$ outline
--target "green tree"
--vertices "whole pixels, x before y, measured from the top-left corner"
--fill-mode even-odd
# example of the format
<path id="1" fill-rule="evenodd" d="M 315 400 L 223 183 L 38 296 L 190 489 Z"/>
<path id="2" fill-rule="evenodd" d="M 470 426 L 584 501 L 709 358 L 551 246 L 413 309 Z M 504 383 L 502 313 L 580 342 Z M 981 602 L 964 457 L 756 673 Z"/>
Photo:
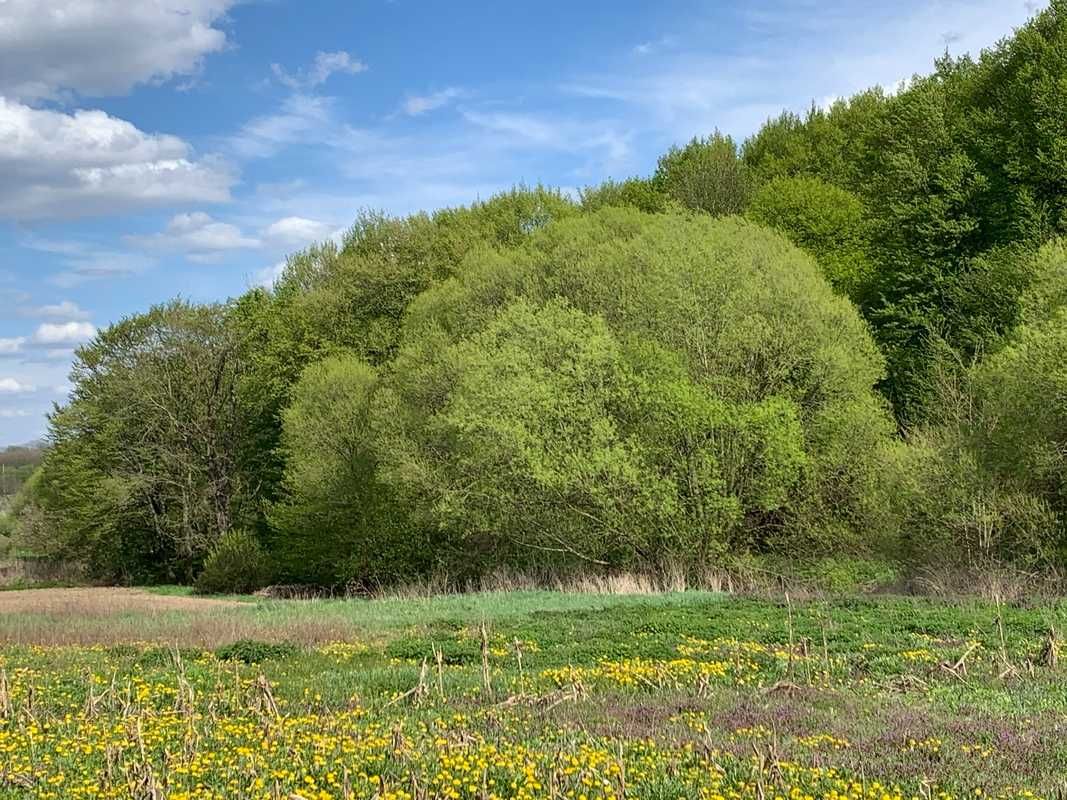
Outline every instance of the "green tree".
<path id="1" fill-rule="evenodd" d="M 286 581 L 325 584 L 386 582 L 423 572 L 434 560 L 393 499 L 391 490 L 378 479 L 369 414 L 377 387 L 376 370 L 353 356 L 335 356 L 308 366 L 292 393 L 292 402 L 283 414 L 282 451 L 286 462 L 282 498 L 268 514 L 274 531 L 272 551 L 279 576 Z"/>
<path id="2" fill-rule="evenodd" d="M 1067 558 L 1067 455 L 1067 307 L 1061 307 L 1042 322 L 1019 327 L 1005 348 L 979 365 L 974 376 L 974 392 L 982 424 L 976 430 L 976 446 L 986 467 L 999 478 L 1042 499 L 1056 515 L 1059 521 L 1055 546 L 1061 560 Z"/>
<path id="3" fill-rule="evenodd" d="M 812 106 L 803 118 L 790 112 L 770 120 L 755 134 L 745 141 L 742 150 L 744 162 L 757 183 L 781 177 L 811 176 L 862 195 L 869 175 L 867 168 L 871 135 L 880 123 L 888 105 L 887 97 L 881 88 L 876 87 L 848 98 L 837 99 L 827 107 Z"/>
<path id="4" fill-rule="evenodd" d="M 292 256 L 272 291 L 254 290 L 239 300 L 232 316 L 243 340 L 250 342 L 248 371 L 242 376 L 240 394 L 251 415 L 247 461 L 254 461 L 267 500 L 278 500 L 284 467 L 280 448 L 283 410 L 289 405 L 291 391 L 308 365 L 338 354 L 354 355 L 375 367 L 389 362 L 395 354 L 403 316 L 415 296 L 454 274 L 468 253 L 483 246 L 514 246 L 554 220 L 578 213 L 577 206 L 559 192 L 541 187 L 530 189 L 520 187 L 471 206 L 396 219 L 369 212 L 360 216 L 339 246 L 329 241 Z"/>
<path id="5" fill-rule="evenodd" d="M 713 135 L 705 139 L 695 138 L 683 147 L 673 147 L 660 158 L 652 182 L 653 187 L 684 207 L 717 216 L 741 213 L 745 208 L 750 190 L 750 181 L 744 164 L 739 155 L 737 146 L 731 138 L 716 131 Z"/>
<path id="6" fill-rule="evenodd" d="M 862 202 L 856 195 L 813 177 L 776 177 L 762 185 L 753 196 L 746 213 L 749 219 L 780 231 L 799 247 L 812 255 L 833 287 L 859 304 L 864 301 L 874 267 L 870 255 L 870 224 Z"/>
<path id="7" fill-rule="evenodd" d="M 624 563 L 674 557 L 698 560 L 729 547 L 857 546 L 874 460 L 891 427 L 872 388 L 882 363 L 852 305 L 834 296 L 810 260 L 775 235 L 749 224 L 611 209 L 548 227 L 520 250 L 484 251 L 455 279 L 419 297 L 408 316 L 403 344 L 374 411 L 383 479 L 408 501 L 424 523 L 441 529 L 443 540 L 470 542 L 472 552 L 555 552 L 559 558 Z"/>
<path id="8" fill-rule="evenodd" d="M 663 213 L 672 209 L 673 204 L 670 198 L 656 186 L 652 179 L 630 178 L 623 181 L 608 180 L 596 187 L 587 188 L 581 192 L 581 206 L 584 211 L 596 211 L 605 207 L 631 207 L 647 213 Z"/>
<path id="9" fill-rule="evenodd" d="M 50 445 L 30 496 L 41 511 L 30 515 L 34 524 L 28 535 L 51 554 L 86 562 L 95 575 L 123 580 L 146 578 L 189 579 L 218 538 L 256 510 L 256 486 L 247 482 L 240 456 L 246 418 L 239 402 L 238 386 L 244 365 L 242 344 L 227 322 L 226 306 L 195 306 L 177 300 L 115 324 L 79 350 L 72 372 L 72 402 L 50 418 Z"/>

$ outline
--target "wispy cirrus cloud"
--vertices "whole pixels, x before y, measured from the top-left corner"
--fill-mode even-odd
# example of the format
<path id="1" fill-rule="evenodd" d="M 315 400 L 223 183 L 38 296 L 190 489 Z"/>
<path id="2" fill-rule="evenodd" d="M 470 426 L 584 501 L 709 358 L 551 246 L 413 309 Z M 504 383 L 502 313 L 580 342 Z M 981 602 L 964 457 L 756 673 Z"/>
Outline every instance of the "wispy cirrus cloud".
<path id="1" fill-rule="evenodd" d="M 912 1 L 880 6 L 841 0 L 825 0 L 816 4 L 806 0 L 794 3 L 750 4 L 731 9 L 731 26 L 741 28 L 744 48 L 725 41 L 709 49 L 702 41 L 722 25 L 716 20 L 693 21 L 700 35 L 679 34 L 638 44 L 630 53 L 641 58 L 620 59 L 611 71 L 578 75 L 559 84 L 564 93 L 596 103 L 597 108 L 619 115 L 633 136 L 660 143 L 678 142 L 719 129 L 741 138 L 754 132 L 766 119 L 788 109 L 801 112 L 824 99 L 850 95 L 874 85 L 892 88 L 915 74 L 931 70 L 935 56 L 946 51 L 975 54 L 994 43 L 1048 2 L 1034 3 L 1023 0 L 964 0 Z"/>
<path id="2" fill-rule="evenodd" d="M 465 91 L 456 87 L 450 87 L 442 90 L 422 95 L 409 95 L 402 104 L 402 109 L 405 114 L 413 117 L 446 107 L 467 95 Z"/>
<path id="3" fill-rule="evenodd" d="M 331 134 L 337 126 L 334 98 L 299 93 L 286 97 L 278 111 L 253 118 L 228 140 L 229 148 L 239 157 L 248 159 L 273 157 L 288 146 L 313 141 L 321 141 L 324 135 Z"/>
<path id="4" fill-rule="evenodd" d="M 33 307 L 26 310 L 26 315 L 40 318 L 72 321 L 87 320 L 91 317 L 89 312 L 79 307 L 78 303 L 68 300 L 59 301 L 61 302 Z"/>
<path id="5" fill-rule="evenodd" d="M 294 90 L 312 89 L 324 83 L 335 74 L 356 75 L 369 69 L 366 64 L 346 51 L 326 52 L 319 51 L 316 55 L 311 65 L 291 73 L 278 63 L 271 64 L 271 71 L 275 79 L 284 86 Z"/>

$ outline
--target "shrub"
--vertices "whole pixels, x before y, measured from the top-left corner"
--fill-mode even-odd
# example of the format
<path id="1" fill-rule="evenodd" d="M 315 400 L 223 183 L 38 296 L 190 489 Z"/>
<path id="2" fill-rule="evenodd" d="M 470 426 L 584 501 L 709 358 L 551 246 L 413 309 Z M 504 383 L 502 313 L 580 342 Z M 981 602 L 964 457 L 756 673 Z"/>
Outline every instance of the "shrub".
<path id="1" fill-rule="evenodd" d="M 299 648 L 291 643 L 275 643 L 252 640 L 241 640 L 217 648 L 214 654 L 220 660 L 241 662 L 247 664 L 257 664 L 269 661 L 287 658 L 299 653 Z"/>
<path id="2" fill-rule="evenodd" d="M 1059 538 L 1066 532 L 1067 514 L 1067 309 L 1066 305 L 1039 324 L 1022 326 L 1013 336 L 1006 347 L 977 368 L 974 375 L 974 386 L 979 422 L 972 435 L 984 467 L 1003 481 L 1042 500 L 1058 517 Z M 1067 542 L 1059 541 L 1054 543 L 1062 556 L 1067 556 Z"/>
<path id="3" fill-rule="evenodd" d="M 272 567 L 269 557 L 254 535 L 245 530 L 233 530 L 223 535 L 207 557 L 202 570 L 196 581 L 196 592 L 206 594 L 240 594 L 249 593 L 270 584 L 272 576 Z"/>

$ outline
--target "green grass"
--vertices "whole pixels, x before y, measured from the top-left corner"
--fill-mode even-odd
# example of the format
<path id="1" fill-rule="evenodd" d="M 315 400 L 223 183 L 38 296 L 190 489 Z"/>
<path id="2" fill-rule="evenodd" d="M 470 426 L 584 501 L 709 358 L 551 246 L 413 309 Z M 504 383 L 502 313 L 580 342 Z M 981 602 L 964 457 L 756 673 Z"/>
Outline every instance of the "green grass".
<path id="1" fill-rule="evenodd" d="M 890 796 L 1019 796 L 1021 790 L 1051 797 L 1067 789 L 1067 670 L 1047 659 L 1049 630 L 1067 630 L 1067 606 L 1057 603 L 1029 607 L 885 597 L 785 603 L 705 593 L 629 596 L 513 592 L 402 599 L 284 601 L 255 598 L 227 606 L 96 619 L 99 645 L 85 647 L 6 646 L 0 654 L 12 690 L 6 718 L 0 691 L 0 797 L 28 796 L 11 782 L 31 748 L 44 781 L 73 742 L 101 735 L 136 753 L 130 719 L 156 736 L 145 759 L 193 797 L 245 797 L 251 778 L 234 765 L 223 770 L 218 759 L 238 746 L 225 738 L 263 729 L 300 769 L 278 782 L 286 792 L 310 776 L 320 791 L 331 773 L 308 755 L 326 746 L 314 731 L 336 731 L 334 771 L 363 763 L 345 750 L 343 730 L 359 728 L 362 741 L 404 740 L 410 745 L 366 756 L 398 784 L 434 786 L 459 750 L 471 758 L 494 741 L 526 751 L 544 787 L 566 752 L 579 759 L 616 751 L 635 773 L 652 757 L 635 753 L 654 741 L 658 760 L 634 797 L 678 797 L 709 789 L 708 775 L 719 775 L 744 800 L 792 787 L 818 798 L 833 788 L 819 770 L 830 766 L 862 787 L 879 783 Z M 181 749 L 175 714 L 200 743 L 213 793 L 196 795 L 166 754 Z M 268 682 L 282 721 L 268 714 L 259 676 Z M 31 744 L 25 732 L 30 717 L 49 734 Z M 141 757 L 126 756 L 126 778 L 145 768 Z M 351 796 L 386 796 L 379 786 Z M 460 796 L 490 797 L 478 786 Z M 62 626 L 54 614 L 36 623 Z M 57 798 L 35 784 L 35 796 Z M 183 706 L 183 685 L 195 699 Z"/>

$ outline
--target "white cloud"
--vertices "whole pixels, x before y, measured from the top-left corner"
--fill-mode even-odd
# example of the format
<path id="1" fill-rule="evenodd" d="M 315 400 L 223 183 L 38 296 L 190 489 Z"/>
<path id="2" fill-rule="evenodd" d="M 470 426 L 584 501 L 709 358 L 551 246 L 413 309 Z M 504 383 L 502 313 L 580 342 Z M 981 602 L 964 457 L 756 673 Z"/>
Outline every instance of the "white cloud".
<path id="1" fill-rule="evenodd" d="M 30 340 L 32 344 L 49 347 L 54 349 L 58 346 L 79 344 L 89 340 L 98 333 L 96 327 L 90 323 L 84 322 L 71 321 L 63 323 L 44 323 L 39 326 Z"/>
<path id="2" fill-rule="evenodd" d="M 674 36 L 663 36 L 655 40 L 645 41 L 635 46 L 632 50 L 633 54 L 639 56 L 648 56 L 674 47 L 678 44 Z"/>
<path id="3" fill-rule="evenodd" d="M 617 131 L 615 125 L 593 120 L 560 119 L 523 113 L 501 112 L 480 112 L 467 110 L 463 115 L 466 120 L 483 129 L 501 135 L 500 142 L 508 146 L 523 147 L 535 146 L 574 153 L 584 151 L 602 151 L 607 162 L 620 162 L 630 154 L 629 134 Z"/>
<path id="4" fill-rule="evenodd" d="M 256 272 L 254 276 L 253 282 L 255 286 L 268 289 L 272 288 L 281 276 L 287 265 L 287 261 L 280 261 L 272 266 L 261 269 Z"/>
<path id="5" fill-rule="evenodd" d="M 24 383 L 14 378 L 8 377 L 0 378 L 0 394 L 24 394 L 36 392 L 36 387 L 30 384 Z"/>
<path id="6" fill-rule="evenodd" d="M 285 99 L 280 112 L 255 118 L 242 127 L 241 131 L 229 141 L 237 155 L 250 158 L 263 158 L 272 156 L 285 147 L 297 143 L 306 143 L 312 136 L 314 141 L 319 141 L 324 133 L 333 129 L 336 124 L 333 115 L 333 100 L 329 98 L 297 94 Z"/>
<path id="7" fill-rule="evenodd" d="M 0 408 L 0 419 L 4 419 L 25 418 L 31 416 L 29 412 L 22 409 Z"/>
<path id="8" fill-rule="evenodd" d="M 228 200 L 234 177 L 229 167 L 213 157 L 197 159 L 186 142 L 175 136 L 145 133 L 128 122 L 99 111 L 83 110 L 70 114 L 34 108 L 0 97 L 0 217 L 23 219 L 92 215 L 139 207 L 182 202 L 220 202 Z"/>
<path id="9" fill-rule="evenodd" d="M 263 232 L 264 238 L 281 247 L 297 248 L 328 239 L 335 231 L 335 226 L 323 222 L 296 216 L 289 216 L 278 220 L 267 227 Z"/>
<path id="10" fill-rule="evenodd" d="M 90 316 L 88 312 L 80 308 L 75 302 L 68 300 L 64 300 L 58 303 L 43 305 L 29 310 L 29 315 L 49 319 L 72 320 L 87 320 Z"/>
<path id="11" fill-rule="evenodd" d="M 129 236 L 125 239 L 133 244 L 155 250 L 185 253 L 195 259 L 203 260 L 212 258 L 226 251 L 257 248 L 261 246 L 261 240 L 245 236 L 237 226 L 215 220 L 205 212 L 180 213 L 171 219 L 163 232 L 148 236 Z"/>
<path id="12" fill-rule="evenodd" d="M 614 113 L 625 112 L 632 132 L 649 138 L 658 148 L 718 129 L 742 138 L 754 132 L 768 118 L 788 108 L 803 114 L 814 100 L 849 95 L 878 84 L 891 89 L 915 74 L 931 71 L 934 59 L 948 47 L 953 54 L 977 53 L 1025 22 L 1037 7 L 1020 0 L 919 0 L 890 4 L 857 6 L 854 0 L 823 0 L 816 15 L 810 2 L 767 4 L 739 4 L 736 13 L 745 46 L 708 52 L 699 36 L 677 35 L 666 46 L 650 41 L 632 51 L 643 58 L 622 60 L 611 73 L 580 79 L 562 88 L 571 93 L 606 105 L 617 104 Z M 689 25 L 694 31 L 710 24 L 707 19 L 695 19 Z"/>
<path id="13" fill-rule="evenodd" d="M 324 83 L 334 74 L 358 74 L 368 69 L 365 64 L 346 51 L 328 52 L 319 51 L 311 66 L 296 73 L 290 73 L 278 63 L 271 64 L 272 73 L 280 83 L 294 90 L 313 88 Z"/>
<path id="14" fill-rule="evenodd" d="M 404 113 L 410 116 L 417 116 L 446 106 L 465 95 L 461 89 L 453 87 L 425 95 L 415 95 L 407 97 L 402 106 Z"/>
<path id="15" fill-rule="evenodd" d="M 203 56 L 220 51 L 227 45 L 226 33 L 217 26 L 237 0 L 40 0 L 3 0 L 0 4 L 0 95 L 25 98 L 51 98 L 66 90 L 94 96 L 122 94 L 141 82 L 158 82 L 199 70 Z"/>
<path id="16" fill-rule="evenodd" d="M 60 323 L 41 323 L 31 335 L 0 339 L 0 357 L 17 357 L 23 365 L 53 360 L 69 361 L 75 347 L 89 340 L 97 334 L 97 328 L 89 322 L 81 321 L 69 321 Z M 0 380 L 0 392 L 19 393 L 36 391 L 33 384 L 11 378 Z M 54 382 L 57 378 L 51 377 L 44 382 Z"/>

